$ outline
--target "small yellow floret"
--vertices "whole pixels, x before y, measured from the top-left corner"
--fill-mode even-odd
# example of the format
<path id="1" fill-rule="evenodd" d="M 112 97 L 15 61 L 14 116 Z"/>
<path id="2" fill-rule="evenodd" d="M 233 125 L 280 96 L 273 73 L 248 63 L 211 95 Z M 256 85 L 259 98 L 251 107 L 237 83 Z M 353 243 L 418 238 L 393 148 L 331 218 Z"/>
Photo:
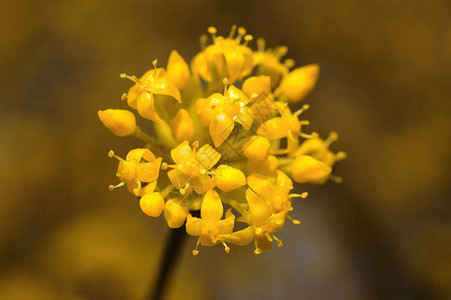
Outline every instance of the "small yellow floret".
<path id="1" fill-rule="evenodd" d="M 178 112 L 172 121 L 172 125 L 173 135 L 175 139 L 179 142 L 181 142 L 185 140 L 191 140 L 194 134 L 194 128 L 193 121 L 190 116 L 187 110 L 182 108 Z"/>
<path id="2" fill-rule="evenodd" d="M 295 181 L 299 183 L 305 183 L 309 182 L 314 183 L 321 183 L 326 180 L 331 173 L 332 169 L 330 166 L 310 156 L 306 155 L 302 155 L 297 157 L 292 164 L 291 168 L 292 176 Z"/>
<path id="3" fill-rule="evenodd" d="M 164 217 L 167 222 L 169 227 L 172 228 L 178 228 L 182 226 L 184 224 L 188 214 L 188 208 L 181 206 L 181 204 L 180 200 L 176 198 L 172 198 L 167 201 L 165 206 L 164 209 Z"/>
<path id="4" fill-rule="evenodd" d="M 108 109 L 103 111 L 101 110 L 98 111 L 98 115 L 103 124 L 112 132 L 116 135 L 121 137 L 131 135 L 136 131 L 136 119 L 133 113 L 127 110 L 115 109 Z"/>
<path id="5" fill-rule="evenodd" d="M 265 138 L 261 136 L 253 135 L 242 147 L 243 153 L 249 160 L 258 161 L 264 161 L 269 157 L 270 142 Z"/>
<path id="6" fill-rule="evenodd" d="M 285 95 L 290 102 L 298 102 L 305 98 L 305 97 L 314 87 L 318 78 L 319 72 L 319 67 L 316 63 L 302 67 L 298 68 L 292 71 L 285 76 L 282 80 L 280 85 L 275 92 L 276 96 Z"/>
<path id="7" fill-rule="evenodd" d="M 213 177 L 216 186 L 224 192 L 228 192 L 233 190 L 246 184 L 246 178 L 243 172 L 235 168 L 231 167 L 227 165 L 221 165 L 217 167 L 217 168 Z"/>
<path id="8" fill-rule="evenodd" d="M 164 209 L 165 205 L 164 199 L 163 199 L 162 195 L 158 192 L 152 192 L 154 193 L 146 194 L 142 197 L 141 198 L 139 203 L 142 210 L 145 214 L 152 217 L 156 217 L 160 216 Z"/>

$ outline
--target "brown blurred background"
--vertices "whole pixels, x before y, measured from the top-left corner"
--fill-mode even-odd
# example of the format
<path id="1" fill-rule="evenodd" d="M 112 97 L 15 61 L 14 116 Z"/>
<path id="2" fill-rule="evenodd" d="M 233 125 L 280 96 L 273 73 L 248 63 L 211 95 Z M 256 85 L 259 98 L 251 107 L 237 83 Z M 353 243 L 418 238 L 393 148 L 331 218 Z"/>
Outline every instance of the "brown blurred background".
<path id="1" fill-rule="evenodd" d="M 196 258 L 190 254 L 196 238 L 189 240 L 168 292 L 169 299 L 275 299 L 445 298 L 451 296 L 450 140 L 448 136 L 450 123 L 451 5 L 447 0 L 421 1 L 348 0 L 336 1 L 143 1 L 37 1 L 3 0 L 0 15 L 0 63 L 1 67 L 0 146 L 0 299 L 141 299 L 156 275 L 167 227 L 163 220 L 146 217 L 139 209 L 138 202 L 123 189 L 111 194 L 106 187 L 115 181 L 116 162 L 109 160 L 106 154 L 111 148 L 124 157 L 128 149 L 141 145 L 131 138 L 118 138 L 106 130 L 97 118 L 97 109 L 126 107 L 119 97 L 131 84 L 117 76 L 122 72 L 141 75 L 156 57 L 165 66 L 170 50 L 176 49 L 188 60 L 199 50 L 198 38 L 210 24 L 217 26 L 220 33 L 227 34 L 232 24 L 244 26 L 256 37 L 265 37 L 268 46 L 287 45 L 298 66 L 316 62 L 321 66 L 320 79 L 315 90 L 306 100 L 312 107 L 305 115 L 311 122 L 311 129 L 325 135 L 335 129 L 341 137 L 332 149 L 346 151 L 350 158 L 338 164 L 334 172 L 345 179 L 340 185 L 330 182 L 323 186 L 301 188 L 311 193 L 308 199 L 296 203 L 293 215 L 303 221 L 298 228 L 289 224 L 280 234 L 285 246 L 259 256 L 252 256 L 252 247 L 234 247 L 228 256 L 221 247 L 203 248 Z"/>

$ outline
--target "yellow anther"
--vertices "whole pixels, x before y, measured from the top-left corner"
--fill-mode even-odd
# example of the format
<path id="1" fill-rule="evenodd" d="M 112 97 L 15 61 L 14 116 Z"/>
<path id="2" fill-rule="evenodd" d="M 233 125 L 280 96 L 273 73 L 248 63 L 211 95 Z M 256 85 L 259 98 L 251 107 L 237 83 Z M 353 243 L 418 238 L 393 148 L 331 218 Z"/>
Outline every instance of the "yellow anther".
<path id="1" fill-rule="evenodd" d="M 199 146 L 199 141 L 195 141 L 195 143 L 194 141 L 192 145 L 193 147 L 194 148 L 200 147 Z"/>
<path id="2" fill-rule="evenodd" d="M 127 94 L 125 93 L 123 93 L 121 97 L 121 100 L 126 100 L 127 98 Z"/>
<path id="3" fill-rule="evenodd" d="M 114 155 L 114 151 L 112 150 L 111 149 L 108 153 L 108 157 L 112 158 Z"/>
<path id="4" fill-rule="evenodd" d="M 253 40 L 253 36 L 249 34 L 248 34 L 244 36 L 244 45 L 245 45 L 249 44 L 247 43 Z"/>
<path id="5" fill-rule="evenodd" d="M 287 213 L 286 217 L 291 220 L 294 225 L 299 225 L 301 222 L 298 220 L 294 219 L 289 215 Z"/>
<path id="6" fill-rule="evenodd" d="M 308 196 L 308 192 L 304 192 L 299 196 L 304 199 Z"/>
<path id="7" fill-rule="evenodd" d="M 209 26 L 207 30 L 210 34 L 215 35 L 217 33 L 217 29 L 213 26 Z"/>
<path id="8" fill-rule="evenodd" d="M 199 253 L 199 251 L 197 250 L 193 250 L 192 252 L 193 256 L 197 256 Z"/>
<path id="9" fill-rule="evenodd" d="M 125 185 L 125 182 L 120 182 L 120 183 L 114 186 L 115 185 L 109 185 L 108 189 L 110 190 L 108 191 L 112 191 L 117 188 L 121 187 Z"/>
<path id="10" fill-rule="evenodd" d="M 262 38 L 258 38 L 257 41 L 258 51 L 262 52 L 265 51 L 265 40 Z"/>
<path id="11" fill-rule="evenodd" d="M 222 243 L 225 249 L 226 254 L 227 253 L 230 253 L 230 247 L 228 247 L 228 245 L 224 242 L 222 240 L 221 244 Z"/>
<path id="12" fill-rule="evenodd" d="M 244 36 L 246 33 L 246 29 L 242 27 L 239 27 L 238 30 L 238 34 L 242 36 Z"/>
<path id="13" fill-rule="evenodd" d="M 164 161 L 161 165 L 161 169 L 164 170 L 166 170 L 168 168 L 168 164 L 165 162 Z"/>
<path id="14" fill-rule="evenodd" d="M 208 38 L 206 34 L 202 34 L 199 39 L 200 45 L 202 51 L 205 50 L 206 46 L 206 43 Z"/>
<path id="15" fill-rule="evenodd" d="M 261 227 L 259 227 L 255 229 L 255 234 L 259 235 L 259 233 L 260 235 L 263 231 Z"/>

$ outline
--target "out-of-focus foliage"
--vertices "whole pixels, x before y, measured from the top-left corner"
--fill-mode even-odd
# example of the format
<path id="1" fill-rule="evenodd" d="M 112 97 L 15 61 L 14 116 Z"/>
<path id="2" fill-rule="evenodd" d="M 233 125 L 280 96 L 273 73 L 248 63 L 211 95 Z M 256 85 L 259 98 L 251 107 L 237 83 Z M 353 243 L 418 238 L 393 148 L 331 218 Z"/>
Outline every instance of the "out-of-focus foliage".
<path id="1" fill-rule="evenodd" d="M 326 191 L 315 191 L 311 199 L 295 204 L 303 217 L 301 227 L 292 227 L 283 232 L 292 242 L 275 252 L 249 259 L 249 249 L 243 249 L 225 257 L 220 249 L 205 251 L 201 257 L 192 257 L 189 246 L 172 283 L 171 298 L 247 298 L 251 295 L 260 298 L 361 298 L 367 296 L 445 296 L 451 293 L 449 174 L 451 146 L 447 133 L 450 126 L 449 76 L 445 72 L 451 66 L 451 26 L 449 22 L 450 3 L 444 0 L 426 1 L 281 1 L 224 2 L 203 0 L 194 2 L 140 1 L 115 2 L 91 1 L 39 2 L 6 0 L 0 12 L 0 53 L 1 71 L 0 131 L 2 171 L 0 175 L 0 299 L 141 299 L 155 276 L 166 230 L 163 223 L 140 214 L 138 203 L 123 191 L 108 193 L 107 188 L 115 169 L 105 154 L 110 147 L 124 154 L 135 140 L 124 143 L 106 131 L 97 118 L 96 111 L 107 107 L 130 86 L 117 76 L 121 72 L 140 74 L 151 67 L 152 60 L 158 58 L 164 66 L 168 51 L 176 48 L 184 57 L 192 57 L 200 47 L 191 41 L 213 23 L 223 32 L 233 24 L 244 26 L 256 37 L 264 36 L 271 46 L 284 43 L 299 66 L 315 61 L 321 65 L 321 78 L 307 102 L 314 108 L 305 114 L 323 136 L 331 127 L 341 133 L 337 148 L 347 151 L 350 159 L 336 170 L 345 180 L 341 185 L 327 184 Z"/>

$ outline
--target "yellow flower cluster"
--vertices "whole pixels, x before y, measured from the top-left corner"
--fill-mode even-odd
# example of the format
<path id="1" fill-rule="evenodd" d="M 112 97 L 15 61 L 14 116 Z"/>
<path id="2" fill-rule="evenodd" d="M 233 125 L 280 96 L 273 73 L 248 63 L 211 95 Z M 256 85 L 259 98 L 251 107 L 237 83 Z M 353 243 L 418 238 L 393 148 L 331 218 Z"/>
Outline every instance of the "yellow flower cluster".
<path id="1" fill-rule="evenodd" d="M 346 157 L 344 152 L 333 153 L 328 147 L 338 137 L 333 131 L 325 141 L 316 133 L 307 134 L 302 130 L 309 122 L 298 118 L 310 106 L 306 105 L 295 111 L 290 110 L 289 103 L 299 103 L 314 88 L 319 72 L 319 66 L 315 64 L 293 69 L 294 61 L 290 59 L 282 60 L 287 51 L 286 47 L 265 50 L 264 39 L 257 39 L 258 51 L 253 51 L 247 44 L 254 38 L 243 29 L 233 26 L 228 37 L 217 36 L 216 28 L 208 27 L 213 43 L 207 46 L 207 36 L 203 35 L 200 40 L 202 51 L 195 56 L 189 65 L 177 51 L 173 50 L 170 54 L 166 68 L 157 68 L 157 59 L 153 63 L 153 68 L 140 77 L 121 74 L 121 77 L 130 79 L 135 84 L 121 98 L 143 118 L 153 122 L 153 134 L 149 135 L 136 125 L 135 115 L 128 110 L 110 109 L 98 112 L 99 118 L 108 129 L 118 136 L 133 136 L 146 142 L 145 147 L 131 150 L 124 160 L 110 151 L 109 156 L 120 160 L 116 175 L 120 182 L 117 186 L 110 185 L 110 191 L 125 184 L 132 195 L 140 198 L 139 204 L 144 213 L 154 218 L 163 214 L 170 228 L 176 228 L 186 225 L 187 234 L 199 237 L 193 255 L 199 254 L 198 247 L 222 244 L 227 254 L 230 250 L 228 244 L 245 245 L 255 242 L 255 255 L 270 249 L 274 240 L 280 248 L 283 241 L 274 235 L 282 229 L 287 218 L 294 224 L 301 223 L 291 217 L 293 198 L 306 198 L 307 193 L 292 194 L 293 182 L 322 184 L 329 179 L 340 181 L 331 172 L 335 162 Z M 245 224 L 243 229 L 234 231 L 236 221 Z M 224 215 L 224 204 L 229 208 Z"/>

